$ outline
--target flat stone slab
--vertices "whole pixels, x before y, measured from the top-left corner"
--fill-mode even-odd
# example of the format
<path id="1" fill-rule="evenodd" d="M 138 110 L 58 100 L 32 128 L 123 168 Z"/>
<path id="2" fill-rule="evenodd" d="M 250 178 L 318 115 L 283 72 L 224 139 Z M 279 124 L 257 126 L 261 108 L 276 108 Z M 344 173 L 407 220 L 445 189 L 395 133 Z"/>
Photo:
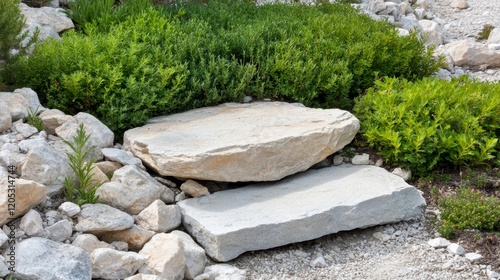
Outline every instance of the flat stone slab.
<path id="1" fill-rule="evenodd" d="M 343 231 L 412 219 L 420 216 L 426 203 L 419 191 L 399 177 L 388 172 L 382 168 L 371 166 L 342 165 L 318 170 L 311 170 L 288 177 L 278 182 L 261 183 L 240 188 L 218 192 L 208 196 L 184 200 L 178 203 L 183 216 L 183 225 L 196 240 L 203 246 L 210 257 L 217 261 L 228 261 L 235 258 L 244 252 L 271 248 L 318 238 L 325 235 Z"/>
<path id="2" fill-rule="evenodd" d="M 307 108 L 300 104 L 293 104 L 281 102 L 259 102 L 247 104 L 226 103 L 215 107 L 208 107 L 177 114 L 151 119 L 147 125 L 126 131 L 124 135 L 124 147 L 161 175 L 192 179 L 232 182 L 245 181 L 274 181 L 307 169 L 350 143 L 359 129 L 359 121 L 349 112 L 337 109 L 317 109 Z"/>

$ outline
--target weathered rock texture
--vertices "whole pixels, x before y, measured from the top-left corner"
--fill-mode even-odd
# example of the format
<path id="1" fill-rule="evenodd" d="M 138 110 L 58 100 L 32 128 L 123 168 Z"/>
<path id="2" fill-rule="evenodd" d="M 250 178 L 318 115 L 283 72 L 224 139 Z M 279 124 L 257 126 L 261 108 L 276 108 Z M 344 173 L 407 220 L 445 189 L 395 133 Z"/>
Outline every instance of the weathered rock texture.
<path id="1" fill-rule="evenodd" d="M 263 183 L 217 193 L 204 197 L 185 200 L 178 203 L 182 212 L 184 226 L 205 249 L 208 255 L 218 261 L 228 261 L 247 251 L 266 249 L 317 238 L 332 233 L 399 221 L 418 217 L 426 203 L 417 189 L 409 185 L 401 178 L 388 172 L 384 169 L 372 166 L 363 166 L 345 165 L 336 167 L 308 171 L 285 179 L 279 182 Z"/>
<path id="2" fill-rule="evenodd" d="M 327 110 L 306 108 L 301 105 L 276 102 L 265 102 L 246 104 L 225 104 L 215 107 L 202 108 L 183 113 L 152 119 L 147 125 L 127 131 L 124 136 L 124 147 L 130 150 L 145 163 L 162 175 L 195 179 L 234 182 L 239 181 L 273 181 L 298 172 L 303 171 L 349 144 L 359 129 L 359 122 L 351 113 L 336 109 Z"/>

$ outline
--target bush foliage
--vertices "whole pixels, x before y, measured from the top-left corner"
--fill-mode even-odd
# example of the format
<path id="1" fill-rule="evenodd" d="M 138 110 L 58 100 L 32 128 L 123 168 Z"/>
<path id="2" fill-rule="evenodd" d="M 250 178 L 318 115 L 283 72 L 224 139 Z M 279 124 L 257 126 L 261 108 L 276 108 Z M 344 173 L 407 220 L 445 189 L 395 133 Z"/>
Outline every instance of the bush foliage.
<path id="1" fill-rule="evenodd" d="M 17 68 L 11 69 L 16 83 L 33 88 L 47 105 L 71 113 L 85 111 L 94 114 L 117 133 L 141 124 L 149 117 L 230 101 L 240 101 L 244 95 L 298 101 L 308 106 L 328 108 L 333 107 L 348 108 L 353 105 L 353 98 L 372 85 L 377 76 L 395 76 L 413 80 L 432 74 L 439 65 L 431 57 L 432 49 L 426 50 L 415 34 L 399 38 L 395 29 L 385 22 L 377 22 L 361 14 L 349 5 L 325 4 L 315 6 L 278 4 L 257 6 L 250 3 L 211 1 L 206 4 L 193 3 L 170 6 L 161 10 L 149 7 L 144 11 L 132 11 L 127 18 L 110 28 L 102 28 L 98 20 L 87 20 L 94 23 L 85 24 L 85 34 L 68 32 L 62 41 L 51 41 L 38 45 L 32 56 L 22 61 Z"/>
<path id="2" fill-rule="evenodd" d="M 366 95 L 359 99 L 353 110 L 361 121 L 362 133 L 369 143 L 390 163 L 400 165 L 422 174 L 441 167 L 488 163 L 500 160 L 498 156 L 500 131 L 500 83 L 493 84 L 470 81 L 466 76 L 452 81 L 427 78 L 414 83 L 390 78 L 377 82 L 375 88 L 370 89 Z"/>

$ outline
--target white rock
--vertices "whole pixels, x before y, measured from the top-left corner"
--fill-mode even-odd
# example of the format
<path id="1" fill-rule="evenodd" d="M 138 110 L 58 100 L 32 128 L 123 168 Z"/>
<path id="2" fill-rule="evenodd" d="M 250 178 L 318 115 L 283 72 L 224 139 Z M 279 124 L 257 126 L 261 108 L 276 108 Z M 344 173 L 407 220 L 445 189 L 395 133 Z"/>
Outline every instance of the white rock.
<path id="1" fill-rule="evenodd" d="M 54 241 L 59 242 L 63 242 L 71 237 L 72 233 L 72 223 L 67 220 L 61 220 L 46 228 L 46 230 L 49 234 L 48 238 Z"/>
<path id="2" fill-rule="evenodd" d="M 25 138 L 27 138 L 37 133 L 38 131 L 36 128 L 26 123 L 16 123 L 13 127 L 15 130 Z"/>
<path id="3" fill-rule="evenodd" d="M 136 219 L 136 224 L 146 229 L 151 230 L 157 232 L 167 232 L 172 230 L 178 227 L 181 223 L 181 215 L 179 207 L 176 205 L 166 205 L 162 201 L 158 199 L 153 202 L 149 206 L 139 213 Z"/>
<path id="4" fill-rule="evenodd" d="M 188 194 L 192 197 L 200 197 L 205 196 L 210 194 L 207 188 L 195 181 L 191 180 L 188 180 L 182 184 L 180 188 L 184 193 Z"/>
<path id="5" fill-rule="evenodd" d="M 185 262 L 186 262 L 183 245 L 178 236 L 172 234 L 158 233 L 149 242 L 145 244 L 143 248 L 139 253 L 148 257 L 146 264 L 139 269 L 140 273 L 157 275 L 169 280 L 180 280 L 184 278 L 185 270 Z"/>
<path id="6" fill-rule="evenodd" d="M 181 231 L 176 230 L 171 232 L 171 234 L 178 236 L 183 245 L 186 260 L 185 267 L 185 272 L 184 279 L 193 279 L 204 272 L 205 265 L 207 261 L 205 250 L 195 243 L 191 236 L 186 233 Z"/>
<path id="7" fill-rule="evenodd" d="M 8 275 L 10 272 L 7 266 L 6 266 L 4 262 L 4 259 L 1 255 L 0 257 L 0 277 L 4 277 Z"/>
<path id="8" fill-rule="evenodd" d="M 448 247 L 451 243 L 447 240 L 444 238 L 436 238 L 429 240 L 428 243 L 431 247 L 436 248 L 444 248 Z"/>
<path id="9" fill-rule="evenodd" d="M 81 209 L 79 205 L 75 204 L 76 203 L 66 201 L 61 204 L 58 209 L 60 211 L 64 214 L 69 217 L 73 217 L 79 213 L 80 213 Z"/>
<path id="10" fill-rule="evenodd" d="M 144 126 L 126 131 L 124 135 L 124 147 L 161 175 L 184 178 L 230 182 L 243 181 L 265 181 L 278 180 L 286 176 L 305 170 L 350 143 L 359 129 L 359 121 L 349 112 L 336 109 L 310 109 L 300 105 L 276 102 L 257 102 L 255 103 L 239 104 L 229 103 L 214 107 L 201 108 L 183 113 L 152 119 Z"/>
<path id="11" fill-rule="evenodd" d="M 398 27 L 406 30 L 409 31 L 415 30 L 419 32 L 423 29 L 416 18 L 409 15 L 407 16 L 402 16 L 398 22 L 394 23 L 394 25 Z"/>
<path id="12" fill-rule="evenodd" d="M 126 251 L 124 252 L 128 251 L 128 243 L 127 243 L 123 241 L 115 241 L 110 244 L 117 250 L 120 251 Z"/>
<path id="13" fill-rule="evenodd" d="M 82 210 L 78 215 L 78 224 L 74 227 L 78 231 L 87 232 L 97 234 L 106 232 L 123 230 L 131 227 L 134 223 L 133 217 L 124 212 L 104 204 L 86 204 L 82 206 Z"/>
<path id="14" fill-rule="evenodd" d="M 392 174 L 394 174 L 402 178 L 406 181 L 408 181 L 411 177 L 412 175 L 411 170 L 405 170 L 401 168 L 397 167 L 399 168 L 395 168 L 392 172 Z"/>
<path id="15" fill-rule="evenodd" d="M 123 165 L 135 165 L 142 169 L 146 169 L 143 165 L 141 160 L 133 156 L 131 152 L 119 149 L 113 148 L 105 148 L 103 149 L 102 150 L 103 154 L 106 159 L 117 162 Z"/>
<path id="16" fill-rule="evenodd" d="M 419 20 L 419 24 L 421 25 L 423 29 L 421 32 L 422 37 L 425 41 L 426 46 L 427 45 L 433 45 L 437 46 L 443 44 L 442 31 L 438 24 L 435 21 L 422 19 L 423 20 Z"/>
<path id="17" fill-rule="evenodd" d="M 99 195 L 99 200 L 105 203 L 131 214 L 138 214 L 147 207 L 154 201 L 162 197 L 162 193 L 166 191 L 167 188 L 154 179 L 147 173 L 134 165 L 127 165 L 115 171 L 111 182 L 103 184 L 96 192 L 96 195 Z M 171 202 L 173 201 L 173 193 Z"/>
<path id="18" fill-rule="evenodd" d="M 379 240 L 383 242 L 390 240 L 391 236 L 387 234 L 380 232 L 375 232 L 374 234 L 373 232 L 373 237 L 374 237 Z"/>
<path id="19" fill-rule="evenodd" d="M 402 37 L 407 36 L 411 33 L 407 30 L 402 28 L 397 28 L 398 32 L 398 36 Z"/>
<path id="20" fill-rule="evenodd" d="M 130 277 L 123 279 L 126 280 L 165 280 L 165 278 L 150 274 L 144 274 L 140 273 Z"/>
<path id="21" fill-rule="evenodd" d="M 83 112 L 81 112 L 74 116 L 78 123 L 83 123 L 85 127 L 87 133 L 90 134 L 90 138 L 93 138 L 98 147 L 103 148 L 109 147 L 113 146 L 114 140 L 114 135 L 112 131 L 98 119 L 91 115 Z"/>
<path id="22" fill-rule="evenodd" d="M 450 4 L 450 7 L 455 8 L 461 9 L 465 9 L 469 8 L 469 4 L 468 4 L 467 0 L 452 0 Z"/>
<path id="23" fill-rule="evenodd" d="M 20 153 L 11 151 L 12 150 L 1 150 L 0 153 L 0 166 L 1 166 L 7 169 L 9 165 L 10 166 L 15 166 L 16 168 L 16 174 L 22 174 L 21 166 L 25 160 L 26 156 Z"/>
<path id="24" fill-rule="evenodd" d="M 43 233 L 43 224 L 42 219 L 39 213 L 32 209 L 25 214 L 21 220 L 19 227 L 20 229 L 26 233 L 26 235 L 31 236 L 37 236 Z"/>
<path id="25" fill-rule="evenodd" d="M 453 60 L 456 66 L 483 67 L 500 67 L 500 51 L 496 50 L 492 50 L 488 49 L 486 45 L 479 43 L 467 40 L 463 40 L 459 41 L 456 41 L 445 45 L 445 50 L 449 53 Z"/>
<path id="26" fill-rule="evenodd" d="M 122 241 L 128 244 L 129 249 L 136 251 L 141 250 L 146 243 L 154 236 L 155 232 L 144 229 L 134 224 L 131 228 L 124 230 L 120 231 L 108 232 L 100 236 L 100 238 L 105 241 L 111 243 L 117 241 Z"/>
<path id="27" fill-rule="evenodd" d="M 28 212 L 32 208 L 40 203 L 45 200 L 47 192 L 46 187 L 34 181 L 17 178 L 15 181 L 16 199 L 16 208 L 12 217 L 9 212 L 7 207 L 8 201 L 8 177 L 5 176 L 0 178 L 0 205 L 3 205 L 0 208 L 0 226 L 8 222 L 8 218 L 16 218 L 21 216 Z"/>
<path id="28" fill-rule="evenodd" d="M 334 167 L 307 171 L 287 178 L 278 182 L 257 184 L 215 193 L 204 197 L 184 200 L 176 204 L 181 208 L 184 228 L 205 248 L 208 255 L 218 261 L 229 261 L 244 252 L 270 248 L 317 238 L 331 233 L 404 220 L 420 216 L 425 201 L 417 189 L 409 185 L 402 179 L 381 168 L 370 166 L 341 165 Z M 308 231 L 298 231 L 294 229 L 308 227 Z"/>
<path id="29" fill-rule="evenodd" d="M 13 122 L 21 119 L 25 119 L 28 115 L 29 107 L 28 101 L 20 94 L 16 93 L 0 92 L 0 99 L 7 103 L 7 110 L 10 114 Z"/>
<path id="30" fill-rule="evenodd" d="M 21 8 L 21 12 L 26 18 L 26 25 L 38 24 L 42 26 L 46 26 L 51 28 L 58 33 L 68 29 L 74 28 L 74 25 L 71 19 L 65 14 L 64 9 L 48 7 L 34 8 L 29 7 L 23 4 L 18 6 Z"/>
<path id="31" fill-rule="evenodd" d="M 100 248 L 95 250 L 91 253 L 92 271 L 92 278 L 117 279 L 122 279 L 128 277 L 133 276 L 138 269 L 144 264 L 147 258 L 146 256 L 133 252 L 124 252 L 106 248 Z"/>
<path id="32" fill-rule="evenodd" d="M 215 265 L 207 266 L 203 274 L 195 278 L 195 280 L 211 279 L 224 280 L 246 280 L 246 271 L 233 266 L 228 264 L 217 264 Z"/>
<path id="33" fill-rule="evenodd" d="M 495 27 L 497 28 L 492 29 L 489 35 L 487 42 L 489 44 L 500 44 L 500 27 Z"/>
<path id="34" fill-rule="evenodd" d="M 0 98 L 0 133 L 1 133 L 7 130 L 11 127 L 12 123 L 12 119 L 8 106 L 7 102 Z"/>
<path id="35" fill-rule="evenodd" d="M 447 250 L 451 253 L 455 255 L 464 255 L 466 253 L 465 249 L 461 246 L 455 243 L 450 243 L 452 244 L 448 245 Z"/>
<path id="36" fill-rule="evenodd" d="M 310 266 L 314 268 L 321 267 L 326 267 L 327 265 L 326 261 L 322 255 L 317 256 L 315 259 L 310 262 Z"/>
<path id="37" fill-rule="evenodd" d="M 491 270 L 491 268 L 487 268 L 486 273 L 488 278 L 491 279 L 500 279 L 500 273 L 498 273 L 494 271 Z"/>
<path id="38" fill-rule="evenodd" d="M 9 238 L 8 237 L 2 229 L 0 229 L 0 247 L 4 245 L 7 241 Z"/>
<path id="39" fill-rule="evenodd" d="M 36 139 L 26 139 L 19 142 L 18 146 L 20 151 L 24 153 L 26 153 L 31 149 L 37 146 L 49 146 L 49 144 L 43 139 L 38 138 Z"/>
<path id="40" fill-rule="evenodd" d="M 370 161 L 369 154 L 364 153 L 361 155 L 355 155 L 351 160 L 352 164 L 357 165 L 368 165 Z"/>
<path id="41" fill-rule="evenodd" d="M 483 258 L 484 257 L 480 254 L 476 253 L 466 253 L 465 256 L 465 258 L 469 260 L 471 262 L 475 262 Z"/>
<path id="42" fill-rule="evenodd" d="M 28 104 L 32 111 L 36 114 L 40 113 L 46 110 L 41 104 L 38 97 L 37 93 L 30 88 L 19 88 L 21 89 L 17 89 L 12 93 L 16 93 L 21 95 L 25 98 L 28 103 Z"/>
<path id="43" fill-rule="evenodd" d="M 488 44 L 488 49 L 493 50 L 500 50 L 500 44 Z"/>
<path id="44" fill-rule="evenodd" d="M 57 109 L 51 109 L 45 111 L 40 114 L 40 117 L 46 129 L 49 134 L 53 134 L 55 133 L 55 129 L 57 128 L 66 122 L 76 122 L 76 119 L 72 116 L 67 115 L 65 114 L 61 111 Z"/>
<path id="45" fill-rule="evenodd" d="M 95 249 L 102 248 L 113 248 L 113 246 L 103 241 L 99 241 L 99 239 L 95 236 L 91 234 L 81 234 L 76 237 L 72 243 L 73 246 L 76 246 L 83 249 L 84 250 L 89 254 L 91 254 Z"/>
<path id="46" fill-rule="evenodd" d="M 38 237 L 34 237 L 25 240 L 17 244 L 16 249 L 16 272 L 12 275 L 16 279 L 55 279 L 76 280 L 91 279 L 91 263 L 90 256 L 83 250 L 75 246 L 60 243 Z"/>

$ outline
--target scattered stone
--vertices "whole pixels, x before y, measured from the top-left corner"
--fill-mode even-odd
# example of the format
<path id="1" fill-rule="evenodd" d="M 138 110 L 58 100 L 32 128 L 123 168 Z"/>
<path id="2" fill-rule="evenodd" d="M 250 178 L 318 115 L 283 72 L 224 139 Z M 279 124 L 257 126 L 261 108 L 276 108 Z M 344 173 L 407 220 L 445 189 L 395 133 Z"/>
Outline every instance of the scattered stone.
<path id="1" fill-rule="evenodd" d="M 28 103 L 29 108 L 36 114 L 38 114 L 46 110 L 41 104 L 38 97 L 37 93 L 30 88 L 18 88 L 20 89 L 15 89 L 13 93 L 16 94 L 16 93 L 21 95 L 25 98 Z"/>
<path id="2" fill-rule="evenodd" d="M 408 181 L 411 177 L 412 175 L 411 170 L 405 170 L 401 168 L 398 167 L 393 170 L 392 174 L 394 174 L 402 178 L 404 179 L 402 180 Z"/>
<path id="3" fill-rule="evenodd" d="M 18 146 L 18 150 L 19 150 L 24 153 L 30 152 L 29 151 L 29 150 L 37 146 L 49 146 L 49 144 L 43 139 L 38 138 L 36 139 L 26 139 L 19 142 Z"/>
<path id="4" fill-rule="evenodd" d="M 126 251 L 124 252 L 128 251 L 128 243 L 121 241 L 115 241 L 110 244 L 117 250 L 120 251 Z"/>
<path id="5" fill-rule="evenodd" d="M 185 272 L 184 279 L 193 279 L 204 272 L 205 265 L 207 261 L 205 250 L 195 243 L 191 236 L 186 233 L 181 231 L 176 230 L 170 233 L 179 237 L 184 249 L 184 254 L 186 259 L 185 268 Z"/>
<path id="6" fill-rule="evenodd" d="M 137 274 L 131 277 L 126 278 L 123 280 L 165 280 L 165 278 L 154 275 L 149 274 L 145 274 L 139 273 L 141 274 Z"/>
<path id="7" fill-rule="evenodd" d="M 475 262 L 483 258 L 484 257 L 480 254 L 476 253 L 466 253 L 465 256 L 465 258 L 469 260 L 471 262 Z"/>
<path id="8" fill-rule="evenodd" d="M 497 27 L 492 30 L 491 31 L 488 38 L 487 43 L 490 44 L 500 44 L 500 27 Z"/>
<path id="9" fill-rule="evenodd" d="M 387 234 L 380 232 L 375 232 L 374 234 L 373 232 L 373 237 L 374 237 L 380 241 L 382 242 L 386 242 L 386 241 L 390 240 L 391 236 Z"/>
<path id="10" fill-rule="evenodd" d="M 28 138 L 33 135 L 37 133 L 38 131 L 36 128 L 26 123 L 17 122 L 13 127 L 15 131 L 16 131 L 20 134 L 25 138 Z"/>
<path id="11" fill-rule="evenodd" d="M 72 21 L 66 14 L 63 9 L 50 7 L 32 8 L 24 4 L 20 4 L 21 13 L 26 17 L 26 25 L 32 25 L 36 24 L 49 27 L 58 33 L 75 27 Z"/>
<path id="12" fill-rule="evenodd" d="M 447 239 L 443 238 L 436 238 L 429 240 L 428 243 L 430 246 L 437 249 L 442 248 L 446 248 L 451 244 Z"/>
<path id="13" fill-rule="evenodd" d="M 355 155 L 351 160 L 352 164 L 355 165 L 368 165 L 370 161 L 369 156 L 369 154 L 362 153 L 364 154 L 360 155 Z"/>
<path id="14" fill-rule="evenodd" d="M 72 223 L 67 220 L 61 220 L 46 228 L 46 230 L 49 234 L 48 238 L 51 240 L 58 242 L 63 242 L 71 237 L 72 233 Z"/>
<path id="15" fill-rule="evenodd" d="M 342 164 L 344 159 L 343 156 L 339 155 L 335 155 L 333 159 L 333 165 L 336 166 L 340 165 Z"/>
<path id="16" fill-rule="evenodd" d="M 89 188 L 96 187 L 100 186 L 101 185 L 110 181 L 110 180 L 107 175 L 100 170 L 95 163 L 94 165 L 93 163 L 92 168 L 90 174 L 90 176 L 92 176 L 93 181 L 89 184 Z"/>
<path id="17" fill-rule="evenodd" d="M 126 213 L 105 204 L 86 204 L 82 206 L 82 210 L 78 215 L 78 223 L 75 227 L 76 231 L 81 231 L 87 233 L 97 234 L 106 232 L 123 230 L 131 227 L 134 223 L 134 219 Z"/>
<path id="18" fill-rule="evenodd" d="M 7 102 L 0 98 L 0 133 L 1 133 L 9 129 L 11 129 L 10 128 L 12 124 L 12 119 L 11 115 L 9 111 Z"/>
<path id="19" fill-rule="evenodd" d="M 160 200 L 158 199 L 138 214 L 136 220 L 136 224 L 146 229 L 151 230 L 157 232 L 167 232 L 172 230 L 178 227 L 181 223 L 181 215 L 178 205 L 170 205 L 168 206 Z"/>
<path id="20" fill-rule="evenodd" d="M 133 252 L 124 252 L 106 248 L 95 249 L 91 254 L 92 270 L 92 278 L 117 279 L 122 279 L 128 277 L 133 276 L 137 271 L 146 261 L 147 257 L 143 255 Z"/>
<path id="21" fill-rule="evenodd" d="M 177 188 L 177 184 L 171 181 L 161 177 L 154 177 L 157 181 L 166 186 L 170 188 Z"/>
<path id="22" fill-rule="evenodd" d="M 99 148 L 104 148 L 113 146 L 114 140 L 114 135 L 112 131 L 98 119 L 87 113 L 81 112 L 74 116 L 78 123 L 83 123 L 86 131 L 90 135 L 90 139 L 93 139 Z"/>
<path id="23" fill-rule="evenodd" d="M 178 202 L 186 199 L 189 197 L 185 194 L 187 193 L 181 192 L 179 194 L 175 196 L 175 202 Z"/>
<path id="24" fill-rule="evenodd" d="M 0 226 L 6 224 L 10 218 L 16 218 L 22 216 L 35 206 L 45 200 L 47 192 L 45 186 L 42 185 L 34 181 L 17 178 L 15 182 L 16 196 L 16 208 L 13 216 L 11 216 L 9 212 L 7 207 L 8 191 L 8 177 L 3 175 L 0 179 L 0 205 L 3 207 L 0 207 Z"/>
<path id="25" fill-rule="evenodd" d="M 122 166 L 120 163 L 116 162 L 107 161 L 104 161 L 96 163 L 96 165 L 108 178 L 112 178 L 115 171 L 121 168 Z"/>
<path id="26" fill-rule="evenodd" d="M 138 214 L 147 207 L 154 201 L 161 198 L 162 194 L 167 188 L 156 181 L 147 173 L 134 165 L 127 165 L 115 171 L 111 182 L 103 184 L 96 192 L 96 195 L 99 195 L 99 201 L 103 202 L 133 215 Z M 172 202 L 174 197 L 172 191 Z"/>
<path id="27" fill-rule="evenodd" d="M 79 213 L 80 213 L 81 209 L 79 205 L 75 204 L 76 203 L 65 201 L 67 202 L 63 202 L 58 208 L 58 210 L 62 212 L 65 215 L 69 217 L 73 217 Z"/>
<path id="28" fill-rule="evenodd" d="M 23 217 L 19 225 L 19 228 L 27 234 L 25 235 L 32 236 L 38 236 L 42 234 L 44 230 L 43 227 L 42 219 L 39 213 L 31 208 Z"/>
<path id="29" fill-rule="evenodd" d="M 131 152 L 119 149 L 113 148 L 104 148 L 102 151 L 106 159 L 117 162 L 123 165 L 135 165 L 140 168 L 144 170 L 145 168 L 142 163 L 141 160 L 133 156 Z"/>
<path id="30" fill-rule="evenodd" d="M 7 104 L 6 109 L 10 113 L 11 117 L 11 121 L 14 122 L 21 119 L 25 119 L 28 115 L 29 109 L 29 105 L 27 100 L 20 94 L 16 93 L 4 92 L 0 92 L 0 100 L 3 100 Z"/>
<path id="31" fill-rule="evenodd" d="M 321 254 L 316 258 L 310 262 L 310 266 L 314 268 L 321 267 L 326 267 L 327 265 L 326 261 L 322 255 Z"/>
<path id="32" fill-rule="evenodd" d="M 134 224 L 131 228 L 124 230 L 120 231 L 108 232 L 100 236 L 101 239 L 107 242 L 111 243 L 117 241 L 122 241 L 128 243 L 128 247 L 132 250 L 137 251 L 141 250 L 146 243 L 154 236 L 155 232 L 144 229 Z"/>
<path id="33" fill-rule="evenodd" d="M 39 115 L 45 128 L 49 134 L 55 134 L 55 129 L 57 128 L 66 122 L 76 122 L 76 119 L 72 116 L 67 115 L 65 114 L 61 111 L 57 109 L 51 109 L 43 112 Z"/>
<path id="34" fill-rule="evenodd" d="M 455 41 L 445 45 L 445 50 L 449 53 L 453 60 L 456 66 L 483 67 L 500 67 L 500 51 L 488 49 L 486 45 L 472 41 L 466 40 L 459 41 Z"/>
<path id="35" fill-rule="evenodd" d="M 465 255 L 466 252 L 464 248 L 461 246 L 455 243 L 450 243 L 452 244 L 448 245 L 447 250 L 451 253 L 455 255 Z"/>
<path id="36" fill-rule="evenodd" d="M 419 217 L 425 202 L 418 190 L 406 183 L 400 178 L 381 168 L 370 166 L 341 165 L 341 166 L 308 171 L 288 177 L 282 181 L 269 183 L 262 183 L 216 193 L 203 197 L 184 200 L 178 203 L 183 215 L 183 224 L 186 229 L 205 249 L 208 255 L 218 261 L 229 261 L 244 252 L 271 248 L 312 239 L 332 233 Z M 307 226 L 308 231 L 296 231 L 295 229 Z M 282 205 L 288 205 L 285 210 Z"/>
<path id="37" fill-rule="evenodd" d="M 172 234 L 159 233 L 152 237 L 150 241 L 144 245 L 143 249 L 138 253 L 148 257 L 146 264 L 139 269 L 140 273 L 157 275 L 166 279 L 180 280 L 183 279 L 185 272 L 185 262 L 186 262 L 183 245 L 179 237 Z"/>
<path id="38" fill-rule="evenodd" d="M 427 41 L 425 41 L 426 45 L 433 45 L 438 46 L 442 44 L 443 44 L 442 31 L 440 27 L 439 28 L 439 24 L 434 21 L 430 20 L 422 19 L 419 22 L 423 29 L 421 33 L 423 38 Z"/>
<path id="39" fill-rule="evenodd" d="M 184 178 L 230 182 L 245 181 L 273 181 L 307 169 L 350 143 L 359 129 L 359 122 L 351 113 L 336 109 L 311 109 L 298 104 L 275 102 L 258 102 L 243 104 L 228 103 L 213 107 L 201 108 L 178 114 L 151 119 L 147 125 L 126 131 L 124 135 L 124 147 L 161 175 Z"/>
<path id="40" fill-rule="evenodd" d="M 468 4 L 467 0 L 452 0 L 450 4 L 450 7 L 455 8 L 461 9 L 465 9 L 469 8 L 469 4 Z"/>
<path id="41" fill-rule="evenodd" d="M 0 229 L 0 247 L 2 247 L 9 238 L 8 237 L 2 229 Z"/>
<path id="42" fill-rule="evenodd" d="M 204 273 L 194 278 L 194 280 L 207 280 L 211 279 L 224 280 L 246 280 L 246 271 L 230 265 L 226 264 L 217 264 L 215 265 L 207 266 L 204 271 Z"/>
<path id="43" fill-rule="evenodd" d="M 34 237 L 25 240 L 17 244 L 16 249 L 16 272 L 12 274 L 15 279 L 54 279 L 77 280 L 86 280 L 91 279 L 91 263 L 90 256 L 82 249 L 75 246 L 60 243 L 38 237 Z"/>
<path id="44" fill-rule="evenodd" d="M 210 194 L 207 188 L 197 182 L 193 180 L 188 180 L 182 184 L 180 188 L 183 192 L 191 196 L 192 197 L 200 197 L 205 196 Z"/>
<path id="45" fill-rule="evenodd" d="M 103 241 L 99 241 L 99 239 L 95 236 L 91 234 L 79 234 L 74 240 L 72 243 L 73 246 L 76 246 L 83 249 L 84 250 L 89 254 L 91 254 L 95 249 L 102 248 L 113 248 L 113 246 Z"/>

